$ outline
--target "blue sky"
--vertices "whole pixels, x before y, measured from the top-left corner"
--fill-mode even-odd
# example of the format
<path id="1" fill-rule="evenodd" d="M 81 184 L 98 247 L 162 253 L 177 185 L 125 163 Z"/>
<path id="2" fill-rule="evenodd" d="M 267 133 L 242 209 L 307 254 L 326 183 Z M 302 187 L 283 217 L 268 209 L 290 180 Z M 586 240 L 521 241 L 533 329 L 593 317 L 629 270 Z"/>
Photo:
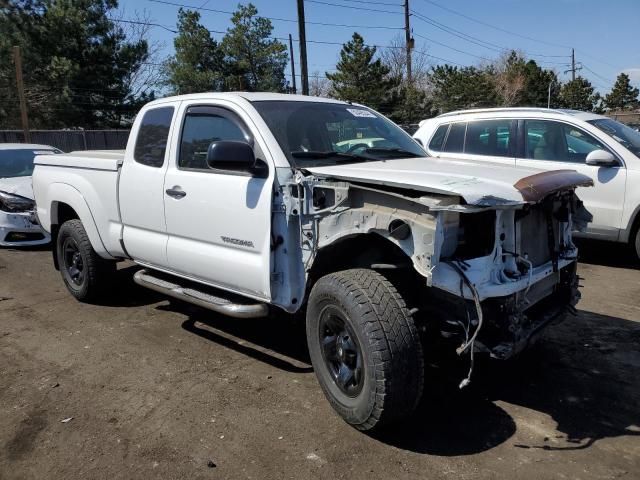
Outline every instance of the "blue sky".
<path id="1" fill-rule="evenodd" d="M 410 7 L 416 13 L 410 18 L 417 49 L 433 56 L 427 58 L 432 63 L 444 63 L 438 57 L 463 65 L 479 64 L 485 58 L 496 58 L 501 48 L 522 50 L 547 68 L 554 68 L 563 80 L 570 76 L 563 73 L 570 61 L 571 46 L 576 49 L 576 60 L 585 67 L 579 73 L 590 80 L 601 93 L 608 92 L 619 72 L 627 71 L 636 85 L 640 85 L 640 50 L 638 46 L 638 32 L 640 17 L 640 0 L 410 0 Z M 357 30 L 369 44 L 388 45 L 395 36 L 404 35 L 403 28 L 402 0 L 306 0 L 305 5 L 307 29 L 309 72 L 322 74 L 335 68 L 341 45 L 315 43 L 311 41 L 343 43 Z M 295 40 L 298 36 L 296 0 L 252 0 L 260 15 L 282 19 L 273 21 L 273 36 L 286 38 L 290 32 Z M 120 7 L 124 12 L 124 18 L 132 18 L 135 12 L 146 12 L 152 21 L 175 29 L 178 7 L 145 0 L 120 0 Z M 232 12 L 240 2 L 236 0 L 167 0 L 167 2 Z M 226 31 L 230 24 L 230 14 L 201 10 L 202 22 L 209 30 Z M 163 43 L 162 53 L 169 56 L 173 51 L 173 33 L 154 27 L 150 32 L 152 39 Z M 309 22 L 355 25 L 359 28 L 335 26 L 316 25 Z M 299 75 L 297 43 L 294 43 L 296 70 Z M 221 39 L 223 34 L 213 33 L 214 38 Z"/>

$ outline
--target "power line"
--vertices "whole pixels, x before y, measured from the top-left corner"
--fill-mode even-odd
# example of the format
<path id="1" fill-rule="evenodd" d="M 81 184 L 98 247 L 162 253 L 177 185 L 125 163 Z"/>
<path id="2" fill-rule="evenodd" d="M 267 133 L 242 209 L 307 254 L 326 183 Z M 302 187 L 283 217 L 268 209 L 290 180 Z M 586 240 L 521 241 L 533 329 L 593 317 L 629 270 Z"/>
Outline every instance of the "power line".
<path id="1" fill-rule="evenodd" d="M 134 24 L 148 26 L 158 27 L 168 31 L 172 33 L 176 34 L 179 33 L 175 30 L 167 26 L 156 23 L 130 20 L 120 19 L 116 19 L 112 18 L 111 21 L 119 23 Z"/>
<path id="2" fill-rule="evenodd" d="M 385 13 L 396 14 L 403 15 L 403 12 L 392 11 L 388 10 L 376 9 L 360 7 L 348 5 L 344 5 L 333 3 L 316 0 L 305 0 L 305 3 L 311 3 L 337 7 L 344 8 L 355 9 L 361 11 L 367 11 Z"/>
<path id="3" fill-rule="evenodd" d="M 422 0 L 428 3 L 449 12 L 474 22 L 507 34 L 511 35 L 531 41 L 550 46 L 568 49 L 572 47 L 566 45 L 550 42 L 511 31 L 475 18 L 440 4 L 431 0 Z M 596 61 L 614 68 L 618 69 L 621 68 L 591 55 L 581 50 L 576 49 L 580 54 Z M 545 55 L 548 57 L 566 57 L 561 55 Z M 544 56 L 541 54 L 536 55 L 530 55 L 533 56 Z"/>
<path id="4" fill-rule="evenodd" d="M 478 58 L 484 60 L 488 61 L 492 61 L 491 59 L 468 52 L 464 51 L 432 39 L 430 38 L 414 32 L 414 36 L 421 38 L 430 42 L 460 53 Z"/>
<path id="5" fill-rule="evenodd" d="M 326 26 L 350 28 L 376 29 L 397 30 L 402 30 L 402 27 L 397 27 L 377 25 L 355 25 L 324 22 L 308 21 L 306 23 L 311 25 Z M 203 11 L 233 15 L 236 12 L 229 11 L 189 5 L 163 0 L 147 0 L 151 2 L 177 7 Z M 298 19 L 291 19 L 275 17 L 270 17 L 259 15 L 255 17 L 277 21 L 293 23 L 297 23 Z M 350 7 L 355 8 L 361 9 L 358 7 Z"/>
<path id="6" fill-rule="evenodd" d="M 412 10 L 413 15 L 420 20 L 445 32 L 469 42 L 487 49 L 502 53 L 506 50 L 510 50 L 512 49 L 494 43 L 488 42 L 455 29 L 422 14 L 414 10 Z M 551 56 L 550 55 L 538 54 L 523 51 L 527 56 L 534 57 L 550 57 L 567 58 L 567 55 Z M 558 62 L 546 62 L 550 64 L 565 64 Z"/>
<path id="7" fill-rule="evenodd" d="M 582 67 L 584 68 L 600 79 L 606 81 L 608 85 L 613 85 L 615 82 L 597 73 L 591 69 L 586 65 L 583 63 L 582 62 Z"/>
<path id="8" fill-rule="evenodd" d="M 374 1 L 360 0 L 340 0 L 344 2 L 372 5 L 394 6 L 400 7 L 404 6 L 402 4 L 398 3 L 391 3 Z"/>
<path id="9" fill-rule="evenodd" d="M 491 24 L 467 15 L 452 9 L 444 6 L 431 0 L 422 0 L 437 7 L 459 16 L 467 19 L 474 22 L 502 32 L 522 38 L 551 46 L 562 48 L 571 48 L 571 47 L 564 45 L 554 43 L 541 40 L 514 32 L 508 30 Z"/>

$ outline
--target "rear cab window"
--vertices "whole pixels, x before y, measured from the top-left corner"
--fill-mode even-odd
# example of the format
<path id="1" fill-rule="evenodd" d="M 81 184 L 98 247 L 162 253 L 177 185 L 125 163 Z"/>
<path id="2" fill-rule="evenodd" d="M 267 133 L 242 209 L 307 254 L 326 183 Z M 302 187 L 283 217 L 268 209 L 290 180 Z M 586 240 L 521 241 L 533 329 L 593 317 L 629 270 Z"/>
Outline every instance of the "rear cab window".
<path id="1" fill-rule="evenodd" d="M 140 124 L 134 150 L 134 160 L 138 163 L 152 167 L 159 168 L 163 166 L 170 128 L 174 111 L 174 107 L 165 107 L 153 108 L 146 111 Z"/>

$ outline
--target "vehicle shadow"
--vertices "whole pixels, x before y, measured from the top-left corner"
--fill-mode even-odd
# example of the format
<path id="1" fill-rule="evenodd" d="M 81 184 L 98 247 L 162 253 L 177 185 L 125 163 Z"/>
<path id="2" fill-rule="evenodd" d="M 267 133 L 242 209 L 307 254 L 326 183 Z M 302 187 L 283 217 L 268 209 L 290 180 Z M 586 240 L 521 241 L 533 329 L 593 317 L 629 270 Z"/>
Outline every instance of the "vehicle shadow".
<path id="1" fill-rule="evenodd" d="M 640 371 L 640 323 L 588 312 L 581 311 L 577 317 L 571 317 L 560 325 L 552 326 L 538 344 L 520 358 L 509 362 L 477 361 L 471 385 L 461 392 L 456 385 L 466 373 L 460 362 L 444 367 L 427 369 L 424 398 L 415 417 L 396 428 L 374 435 L 379 441 L 413 452 L 446 456 L 471 454 L 487 450 L 509 439 L 516 431 L 516 422 L 505 410 L 496 405 L 498 401 L 520 406 L 550 416 L 557 424 L 554 439 L 543 436 L 531 444 L 516 444 L 520 448 L 537 448 L 545 450 L 571 450 L 588 448 L 600 439 L 626 435 L 640 436 L 640 419 L 636 406 L 640 404 L 640 385 L 637 381 Z"/>
<path id="2" fill-rule="evenodd" d="M 631 248 L 626 245 L 617 243 L 598 240 L 584 239 L 574 239 L 579 252 L 579 262 L 587 264 L 599 265 L 619 268 L 640 269 L 640 262 L 634 259 L 634 254 Z"/>
<path id="3" fill-rule="evenodd" d="M 94 301 L 96 305 L 111 307 L 132 307 L 150 305 L 167 299 L 166 297 L 152 290 L 140 286 L 135 283 L 133 279 L 135 272 L 143 268 L 130 262 L 122 262 L 118 268 L 110 282 L 110 289 L 109 293 Z"/>
<path id="4" fill-rule="evenodd" d="M 282 370 L 295 373 L 309 373 L 313 371 L 306 345 L 306 337 L 304 327 L 304 322 L 298 321 L 292 316 L 282 315 L 274 315 L 268 318 L 246 319 L 234 319 L 180 302 L 172 301 L 169 306 L 161 305 L 159 309 L 175 311 L 187 315 L 188 319 L 183 322 L 182 327 L 189 332 Z"/>
<path id="5" fill-rule="evenodd" d="M 550 327 L 538 344 L 515 360 L 500 362 L 478 357 L 470 386 L 460 391 L 458 384 L 467 374 L 468 364 L 466 359 L 433 361 L 428 359 L 423 398 L 415 414 L 406 421 L 370 435 L 380 442 L 412 452 L 443 456 L 465 456 L 489 450 L 505 442 L 517 433 L 516 422 L 504 404 L 516 405 L 551 417 L 556 424 L 552 438 L 542 435 L 530 444 L 517 443 L 515 447 L 548 450 L 565 450 L 586 449 L 601 439 L 622 436 L 640 436 L 640 418 L 637 411 L 640 400 L 640 323 L 580 310 L 578 315 Z M 156 308 L 177 312 L 187 317 L 182 326 L 186 331 L 288 372 L 307 373 L 312 371 L 306 344 L 303 321 L 286 315 L 275 315 L 269 318 L 238 320 L 228 318 L 191 305 L 173 301 Z M 526 423 L 528 417 L 524 416 L 517 421 Z"/>

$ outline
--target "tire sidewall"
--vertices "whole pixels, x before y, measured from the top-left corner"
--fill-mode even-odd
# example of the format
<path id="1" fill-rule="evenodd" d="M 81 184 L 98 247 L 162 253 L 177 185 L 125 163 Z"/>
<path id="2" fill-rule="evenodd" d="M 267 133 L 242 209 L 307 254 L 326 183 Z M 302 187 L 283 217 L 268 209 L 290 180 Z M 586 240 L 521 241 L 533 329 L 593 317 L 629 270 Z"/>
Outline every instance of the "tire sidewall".
<path id="1" fill-rule="evenodd" d="M 345 295 L 335 283 L 321 279 L 313 288 L 307 310 L 307 338 L 311 360 L 320 385 L 333 407 L 349 424 L 357 425 L 366 422 L 370 417 L 375 405 L 375 370 L 367 336 L 361 323 L 362 317 L 361 306 L 349 295 Z M 320 340 L 320 319 L 323 311 L 329 305 L 341 311 L 345 321 L 354 335 L 362 355 L 362 364 L 364 371 L 364 382 L 361 390 L 357 396 L 351 397 L 342 392 L 335 382 L 326 365 L 321 351 Z"/>
<path id="2" fill-rule="evenodd" d="M 64 243 L 67 238 L 72 238 L 77 244 L 85 268 L 89 267 L 86 249 L 82 240 L 76 231 L 68 221 L 60 229 L 57 237 L 56 246 L 56 252 L 61 275 L 68 290 L 75 296 L 81 298 L 87 296 L 89 285 L 89 275 L 86 271 L 81 285 L 76 285 L 70 278 L 65 262 L 63 248 Z"/>

